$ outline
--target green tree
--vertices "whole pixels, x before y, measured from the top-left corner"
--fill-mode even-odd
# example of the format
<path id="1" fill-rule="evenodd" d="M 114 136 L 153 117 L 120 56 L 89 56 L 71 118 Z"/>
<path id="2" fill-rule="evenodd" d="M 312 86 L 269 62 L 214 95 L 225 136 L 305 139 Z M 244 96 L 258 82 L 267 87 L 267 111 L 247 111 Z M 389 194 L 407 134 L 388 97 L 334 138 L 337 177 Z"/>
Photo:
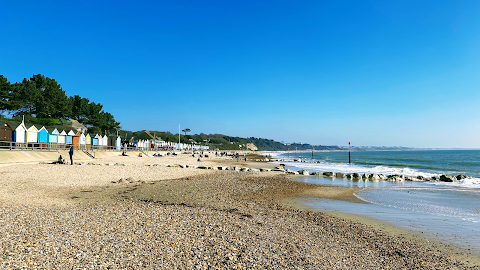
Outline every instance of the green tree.
<path id="1" fill-rule="evenodd" d="M 21 83 L 15 83 L 13 86 L 13 94 L 12 98 L 17 105 L 17 107 L 14 113 L 14 116 L 26 115 L 27 116 L 36 116 L 36 104 L 37 104 L 41 94 L 34 81 L 29 81 L 25 77 Z"/>
<path id="2" fill-rule="evenodd" d="M 2 111 L 2 116 L 4 111 L 9 111 L 14 109 L 15 107 L 14 103 L 12 99 L 13 95 L 13 87 L 9 81 L 2 75 L 0 75 L 0 111 Z"/>
<path id="3" fill-rule="evenodd" d="M 91 116 L 90 113 L 90 100 L 87 98 L 83 98 L 78 95 L 74 95 L 73 97 L 69 97 L 70 103 L 72 107 L 71 108 L 71 113 L 70 117 L 81 122 L 81 123 L 85 121 Z"/>
<path id="4" fill-rule="evenodd" d="M 187 133 L 191 131 L 192 130 L 188 128 L 181 131 L 185 133 L 185 137 L 187 134 Z"/>
<path id="5" fill-rule="evenodd" d="M 48 117 L 53 118 L 63 118 L 71 115 L 71 105 L 70 101 L 61 87 L 55 80 L 44 76 L 44 75 L 39 74 L 31 76 L 30 81 L 35 82 L 35 86 L 37 87 L 39 95 L 36 100 L 35 113 L 36 117 L 44 118 Z"/>

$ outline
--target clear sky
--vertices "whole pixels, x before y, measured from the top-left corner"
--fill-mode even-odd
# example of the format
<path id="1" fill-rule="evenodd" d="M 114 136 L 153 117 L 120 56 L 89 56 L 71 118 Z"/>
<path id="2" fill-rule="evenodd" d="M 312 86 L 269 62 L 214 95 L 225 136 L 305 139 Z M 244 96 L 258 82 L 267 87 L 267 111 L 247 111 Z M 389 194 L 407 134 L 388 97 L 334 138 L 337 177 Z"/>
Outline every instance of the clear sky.
<path id="1" fill-rule="evenodd" d="M 79 95 L 104 105 L 104 110 L 113 114 L 124 129 L 135 131 L 144 129 L 178 132 L 178 124 L 194 133 L 220 133 L 233 136 L 269 138 L 279 141 L 329 145 L 347 145 L 350 140 L 353 145 L 388 146 L 480 148 L 480 1 L 244 1 L 0 1 L 0 72 L 13 83 L 40 73 L 59 82 L 68 95 Z"/>

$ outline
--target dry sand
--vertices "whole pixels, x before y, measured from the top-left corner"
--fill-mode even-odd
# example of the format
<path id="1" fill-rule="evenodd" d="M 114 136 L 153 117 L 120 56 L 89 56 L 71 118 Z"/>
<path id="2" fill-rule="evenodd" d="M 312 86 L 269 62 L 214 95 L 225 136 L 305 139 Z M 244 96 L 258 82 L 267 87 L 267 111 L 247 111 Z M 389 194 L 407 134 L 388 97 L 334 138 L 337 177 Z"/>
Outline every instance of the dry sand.
<path id="1" fill-rule="evenodd" d="M 352 200 L 353 189 L 329 188 L 298 182 L 280 173 L 240 172 L 206 170 L 190 168 L 170 167 L 166 165 L 215 166 L 246 166 L 243 162 L 217 158 L 204 159 L 200 162 L 188 155 L 173 157 L 122 157 L 102 152 L 99 159 L 80 162 L 85 165 L 21 164 L 0 167 L 0 268 L 55 268 L 60 269 L 83 268 L 115 269 L 134 268 L 167 269 L 213 268 L 224 269 L 274 269 L 389 269 L 412 268 L 435 269 L 467 269 L 471 263 L 434 243 L 428 243 L 400 235 L 391 235 L 372 226 L 317 212 L 290 207 L 283 204 L 287 199 L 313 197 Z M 249 165 L 260 167 L 273 166 L 265 163 Z"/>

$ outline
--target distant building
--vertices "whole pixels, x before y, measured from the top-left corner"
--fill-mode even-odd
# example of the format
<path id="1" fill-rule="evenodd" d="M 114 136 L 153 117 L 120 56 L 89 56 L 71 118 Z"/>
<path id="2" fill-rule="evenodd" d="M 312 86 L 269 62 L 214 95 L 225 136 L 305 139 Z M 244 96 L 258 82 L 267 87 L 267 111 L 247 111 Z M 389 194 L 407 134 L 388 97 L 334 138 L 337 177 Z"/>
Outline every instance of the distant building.
<path id="1" fill-rule="evenodd" d="M 86 133 L 87 129 L 87 128 L 76 120 L 72 119 L 69 119 L 69 120 L 71 123 L 72 128 L 81 133 Z"/>

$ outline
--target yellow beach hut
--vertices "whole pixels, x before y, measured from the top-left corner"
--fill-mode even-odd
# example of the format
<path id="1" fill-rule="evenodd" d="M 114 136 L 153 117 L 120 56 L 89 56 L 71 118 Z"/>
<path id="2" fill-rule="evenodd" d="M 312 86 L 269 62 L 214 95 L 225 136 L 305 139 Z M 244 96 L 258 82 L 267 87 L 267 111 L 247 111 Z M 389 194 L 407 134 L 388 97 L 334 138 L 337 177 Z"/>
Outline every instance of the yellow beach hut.
<path id="1" fill-rule="evenodd" d="M 90 134 L 87 134 L 85 137 L 85 144 L 87 149 L 91 149 L 91 138 Z"/>
<path id="2" fill-rule="evenodd" d="M 38 139 L 38 130 L 36 126 L 34 125 L 33 125 L 27 129 L 26 138 L 26 142 L 30 144 L 35 143 L 37 143 Z"/>

